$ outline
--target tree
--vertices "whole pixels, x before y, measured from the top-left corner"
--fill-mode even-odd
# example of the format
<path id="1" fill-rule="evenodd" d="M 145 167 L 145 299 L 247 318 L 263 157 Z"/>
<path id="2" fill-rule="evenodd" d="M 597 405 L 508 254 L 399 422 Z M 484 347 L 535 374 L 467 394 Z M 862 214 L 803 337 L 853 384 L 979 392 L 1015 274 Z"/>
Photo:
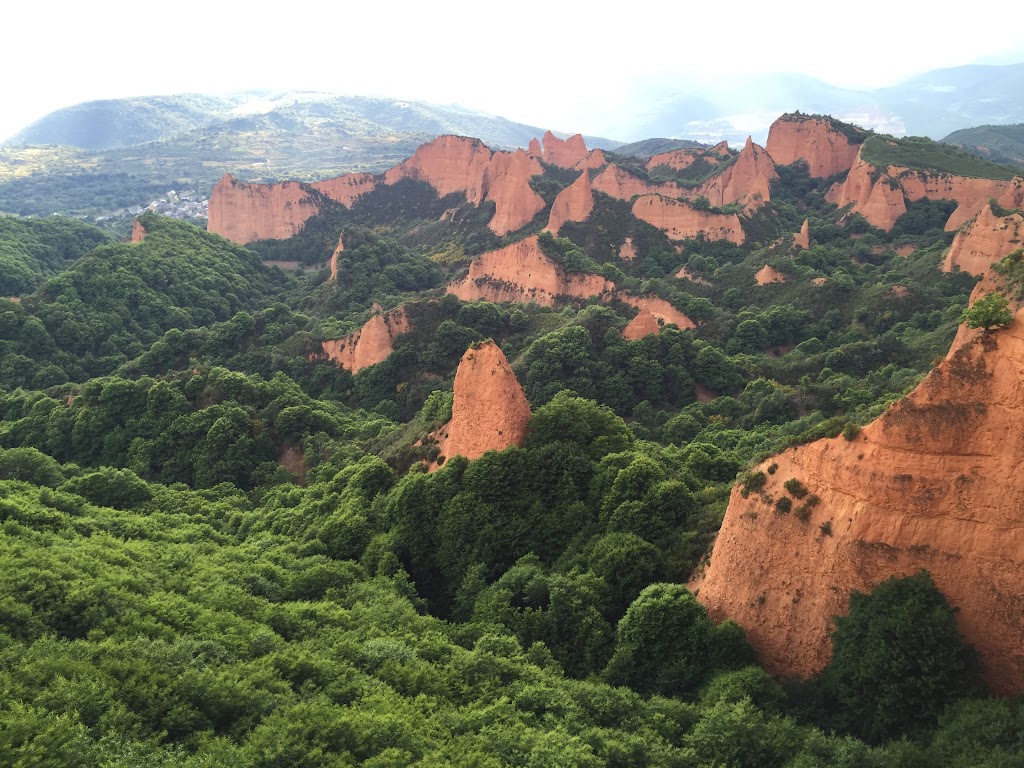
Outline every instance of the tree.
<path id="1" fill-rule="evenodd" d="M 1008 325 L 1013 321 L 1013 312 L 1009 309 L 1007 297 L 999 293 L 990 293 L 975 301 L 974 305 L 965 310 L 962 317 L 962 322 L 966 323 L 970 328 L 982 328 L 987 331 Z"/>
<path id="2" fill-rule="evenodd" d="M 913 576 L 901 579 L 889 578 L 869 595 L 855 591 L 851 594 L 849 615 L 836 619 L 837 628 L 833 635 L 834 655 L 825 673 L 826 688 L 831 692 L 849 729 L 867 741 L 877 743 L 905 735 L 915 735 L 933 726 L 948 704 L 982 691 L 974 649 L 965 642 L 957 628 L 953 612 L 925 569 Z"/>

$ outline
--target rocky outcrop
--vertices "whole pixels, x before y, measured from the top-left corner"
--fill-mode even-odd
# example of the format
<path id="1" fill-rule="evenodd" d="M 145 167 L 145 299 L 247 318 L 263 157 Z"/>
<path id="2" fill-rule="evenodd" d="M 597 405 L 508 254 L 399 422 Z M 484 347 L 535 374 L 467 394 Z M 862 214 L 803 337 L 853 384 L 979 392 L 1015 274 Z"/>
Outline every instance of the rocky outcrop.
<path id="1" fill-rule="evenodd" d="M 340 339 L 323 341 L 322 348 L 325 356 L 337 365 L 354 373 L 385 360 L 393 350 L 394 339 L 410 330 L 410 323 L 403 307 L 399 307 L 385 314 L 375 314 L 356 332 Z"/>
<path id="2" fill-rule="evenodd" d="M 330 281 L 337 281 L 338 263 L 339 255 L 344 251 L 343 235 L 341 235 L 329 261 L 330 277 Z"/>
<path id="3" fill-rule="evenodd" d="M 674 274 L 674 277 L 687 280 L 696 284 L 710 286 L 710 282 L 702 277 L 694 275 L 688 268 L 688 267 L 684 265 Z"/>
<path id="4" fill-rule="evenodd" d="M 704 182 L 695 193 L 691 192 L 690 197 L 701 196 L 707 197 L 712 206 L 722 206 L 737 202 L 743 203 L 746 212 L 751 213 L 770 200 L 770 182 L 779 177 L 774 162 L 765 149 L 753 143 L 749 136 L 744 147 L 734 163 L 719 174 Z"/>
<path id="5" fill-rule="evenodd" d="M 786 281 L 786 276 L 766 263 L 755 275 L 755 280 L 758 285 L 764 285 L 772 283 L 782 283 Z"/>
<path id="6" fill-rule="evenodd" d="M 442 136 L 416 149 L 414 156 L 384 173 L 384 183 L 391 185 L 403 179 L 412 179 L 428 183 L 441 197 L 453 193 L 463 193 L 470 204 L 478 206 L 485 201 L 494 201 L 496 208 L 488 227 L 500 236 L 527 225 L 545 206 L 544 200 L 530 187 L 530 178 L 542 174 L 543 170 L 536 158 L 523 151 L 493 153 L 480 140 L 454 136 Z"/>
<path id="7" fill-rule="evenodd" d="M 622 332 L 623 337 L 628 340 L 638 340 L 650 335 L 659 335 L 661 327 L 656 317 L 647 310 L 641 310 L 627 325 Z"/>
<path id="8" fill-rule="evenodd" d="M 664 184 L 651 184 L 628 172 L 612 162 L 599 174 L 592 180 L 592 188 L 617 199 L 628 200 L 641 195 L 658 194 L 673 198 L 681 197 L 689 195 L 691 191 L 671 182 Z"/>
<path id="9" fill-rule="evenodd" d="M 591 151 L 585 160 L 578 163 L 573 167 L 578 168 L 585 167 L 591 169 L 598 169 L 608 164 L 608 160 L 602 150 L 599 148 Z"/>
<path id="10" fill-rule="evenodd" d="M 139 218 L 135 218 L 133 221 L 130 239 L 130 243 L 138 243 L 143 241 L 146 235 L 146 231 Z"/>
<path id="11" fill-rule="evenodd" d="M 577 134 L 564 141 L 555 136 L 548 130 L 542 137 L 543 151 L 543 158 L 546 163 L 569 169 L 573 168 L 579 163 L 587 158 L 589 153 L 586 147 L 582 135 Z"/>
<path id="12" fill-rule="evenodd" d="M 809 232 L 809 220 L 805 218 L 800 230 L 794 237 L 793 242 L 793 248 L 809 249 L 810 245 Z"/>
<path id="13" fill-rule="evenodd" d="M 965 223 L 979 214 L 991 199 L 995 198 L 1000 205 L 1009 209 L 1017 208 L 1024 200 L 1024 182 L 1019 177 L 1009 181 L 973 178 L 926 172 L 891 166 L 888 170 L 889 176 L 895 178 L 908 200 L 915 201 L 925 198 L 954 200 L 959 204 L 945 224 L 945 231 L 956 231 Z"/>
<path id="14" fill-rule="evenodd" d="M 958 232 L 942 264 L 943 271 L 950 272 L 956 267 L 965 272 L 978 276 L 984 275 L 991 265 L 1018 248 L 1024 247 L 1024 216 L 1017 212 L 1005 217 L 997 216 L 988 204 L 974 220 Z"/>
<path id="15" fill-rule="evenodd" d="M 578 222 L 586 220 L 589 216 L 594 206 L 594 200 L 589 172 L 585 168 L 578 179 L 559 193 L 553 202 L 548 222 L 547 229 L 556 235 L 563 224 L 567 222 Z"/>
<path id="16" fill-rule="evenodd" d="M 926 568 L 954 608 L 961 631 L 979 652 L 988 684 L 999 695 L 1024 692 L 1024 525 L 1024 323 L 1024 312 L 1019 312 L 1010 328 L 988 333 L 963 329 L 948 357 L 911 393 L 850 441 L 840 436 L 793 448 L 766 461 L 757 471 L 776 465 L 762 490 L 744 498 L 741 483 L 735 488 L 704 577 L 693 584 L 714 618 L 733 617 L 743 628 L 767 669 L 777 675 L 807 677 L 822 671 L 830 658 L 833 616 L 845 614 L 851 590 L 867 592 L 889 577 L 903 577 Z M 796 478 L 809 495 L 794 499 L 782 483 Z M 793 510 L 781 515 L 776 501 L 789 497 Z"/>
<path id="17" fill-rule="evenodd" d="M 857 157 L 860 145 L 851 141 L 844 133 L 834 128 L 828 120 L 800 115 L 787 114 L 776 120 L 770 128 L 765 149 L 777 165 L 789 165 L 802 159 L 808 163 L 810 175 L 816 178 L 829 178 L 850 171 Z"/>
<path id="18" fill-rule="evenodd" d="M 633 261 L 638 255 L 636 248 L 631 237 L 626 237 L 619 249 L 618 254 L 619 258 L 626 261 Z"/>
<path id="19" fill-rule="evenodd" d="M 835 184 L 826 195 L 827 200 L 841 207 L 853 204 L 852 212 L 861 214 L 872 225 L 889 232 L 898 218 L 907 211 L 903 192 L 898 183 L 887 175 L 880 172 L 861 158 L 859 154 L 844 182 Z"/>
<path id="20" fill-rule="evenodd" d="M 632 212 L 635 217 L 663 230 L 670 239 L 678 240 L 697 237 L 702 234 L 712 240 L 725 240 L 741 245 L 745 238 L 738 216 L 734 214 L 719 214 L 697 209 L 690 204 L 667 198 L 660 195 L 646 195 L 636 199 L 632 207 Z"/>
<path id="21" fill-rule="evenodd" d="M 614 284 L 599 275 L 589 274 L 567 273 L 545 255 L 540 247 L 538 237 L 534 235 L 502 248 L 482 254 L 472 262 L 466 278 L 448 286 L 447 292 L 465 301 L 479 301 L 528 303 L 532 301 L 544 306 L 552 306 L 564 297 L 589 298 L 614 290 Z"/>
<path id="22" fill-rule="evenodd" d="M 613 297 L 641 311 L 648 313 L 664 324 L 674 324 L 681 329 L 688 329 L 695 328 L 696 324 L 684 313 L 679 310 L 667 301 L 658 297 L 648 296 L 637 297 L 625 291 L 620 291 Z"/>
<path id="23" fill-rule="evenodd" d="M 247 244 L 258 240 L 290 238 L 299 232 L 307 220 L 320 212 L 320 202 L 308 186 L 293 181 L 267 185 L 240 183 L 227 173 L 212 189 L 208 211 L 208 230 L 239 244 Z"/>
<path id="24" fill-rule="evenodd" d="M 315 182 L 311 186 L 318 191 L 347 208 L 351 208 L 359 197 L 373 191 L 379 183 L 379 177 L 369 173 L 349 173 L 336 178 Z"/>
<path id="25" fill-rule="evenodd" d="M 466 351 L 461 360 L 455 378 L 451 421 L 437 432 L 440 450 L 439 459 L 460 455 L 473 460 L 492 450 L 504 450 L 512 446 L 521 446 L 525 438 L 531 411 L 524 393 L 502 351 L 493 341 L 487 341 Z"/>
<path id="26" fill-rule="evenodd" d="M 530 156 L 541 159 L 543 158 L 543 150 L 539 140 L 535 137 L 529 141 L 527 152 Z"/>

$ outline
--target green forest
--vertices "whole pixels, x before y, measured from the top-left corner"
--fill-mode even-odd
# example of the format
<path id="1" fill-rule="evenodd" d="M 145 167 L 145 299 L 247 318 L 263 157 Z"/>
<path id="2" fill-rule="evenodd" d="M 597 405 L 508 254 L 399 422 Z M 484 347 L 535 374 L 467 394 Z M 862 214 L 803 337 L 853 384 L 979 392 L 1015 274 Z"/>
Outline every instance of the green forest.
<path id="1" fill-rule="evenodd" d="M 776 680 L 763 670 L 739 625 L 713 621 L 685 584 L 710 551 L 734 483 L 756 484 L 751 465 L 790 446 L 856 432 L 915 386 L 948 350 L 977 279 L 937 269 L 953 235 L 942 227 L 956 203 L 922 200 L 887 233 L 824 201 L 828 185 L 800 163 L 780 168 L 770 203 L 743 221 L 747 245 L 695 239 L 678 244 L 629 214 L 630 204 L 598 193 L 590 221 L 567 224 L 541 246 L 566 271 L 596 271 L 634 295 L 662 298 L 699 324 L 628 341 L 621 332 L 636 310 L 618 301 L 564 301 L 555 306 L 463 302 L 444 291 L 476 254 L 543 229 L 552 199 L 576 174 L 546 172 L 540 193 L 548 205 L 526 228 L 501 239 L 484 228 L 490 213 L 411 181 L 364 197 L 350 210 L 329 206 L 295 238 L 241 247 L 185 222 L 144 214 L 142 243 L 116 243 L 100 230 L 58 217 L 1 220 L 0 304 L 0 764 L 15 766 L 427 766 L 841 768 L 1024 767 L 1024 698 L 991 698 L 948 604 L 925 571 L 851 596 L 849 614 L 836 622 L 832 663 L 811 681 Z M 425 471 L 438 450 L 423 438 L 451 418 L 455 369 L 466 348 L 488 338 L 501 345 L 533 409 L 524 445 Z M 352 373 L 322 358 L 321 343 L 356 331 L 373 313 L 401 305 L 411 325 L 385 361 Z M 325 264 L 341 231 L 346 243 L 333 281 Z M 788 243 L 807 218 L 812 247 L 794 251 Z M 753 276 L 767 263 L 787 281 L 759 286 Z M 644 257 L 623 262 L 616 251 L 628 236 Z M 291 274 L 262 261 L 287 256 L 304 266 Z"/>

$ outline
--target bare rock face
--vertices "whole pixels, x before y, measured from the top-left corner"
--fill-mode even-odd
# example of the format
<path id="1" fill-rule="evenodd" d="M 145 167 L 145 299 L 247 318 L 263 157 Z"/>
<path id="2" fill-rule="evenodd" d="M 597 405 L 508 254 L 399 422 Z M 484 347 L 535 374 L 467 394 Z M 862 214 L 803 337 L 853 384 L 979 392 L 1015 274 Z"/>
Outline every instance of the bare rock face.
<path id="1" fill-rule="evenodd" d="M 879 174 L 875 168 L 863 160 L 859 154 L 844 182 L 835 184 L 826 195 L 826 199 L 842 207 L 853 203 L 853 212 L 861 214 L 871 225 L 890 232 L 897 219 L 907 211 L 903 191 L 897 182 L 885 173 Z"/>
<path id="2" fill-rule="evenodd" d="M 135 243 L 143 242 L 146 234 L 146 230 L 139 219 L 135 218 L 133 222 L 130 242 Z"/>
<path id="3" fill-rule="evenodd" d="M 799 160 L 808 162 L 810 175 L 815 178 L 828 178 L 851 170 L 859 151 L 859 145 L 851 142 L 846 135 L 832 127 L 827 120 L 799 115 L 787 114 L 776 120 L 770 128 L 766 149 L 777 165 L 789 165 Z"/>
<path id="4" fill-rule="evenodd" d="M 656 317 L 648 311 L 642 309 L 630 322 L 622 331 L 623 337 L 628 340 L 636 340 L 641 339 L 649 335 L 659 335 L 661 327 Z"/>
<path id="5" fill-rule="evenodd" d="M 344 250 L 343 235 L 340 236 L 336 247 L 332 254 L 329 264 L 330 272 L 330 281 L 337 281 L 338 263 L 338 259 L 340 255 Z"/>
<path id="6" fill-rule="evenodd" d="M 691 191 L 671 182 L 659 185 L 651 184 L 631 174 L 612 162 L 599 174 L 592 180 L 592 188 L 617 199 L 628 200 L 640 195 L 661 194 L 667 197 L 684 197 L 690 195 Z"/>
<path id="7" fill-rule="evenodd" d="M 833 616 L 845 614 L 851 590 L 867 592 L 889 577 L 909 576 L 924 567 L 955 609 L 960 630 L 979 652 L 987 682 L 995 693 L 1009 695 L 1024 691 L 1024 525 L 1024 474 L 1021 470 L 1024 440 L 1024 314 L 1020 311 L 1011 327 L 988 333 L 962 328 L 950 354 L 917 388 L 849 442 L 843 436 L 792 448 L 766 461 L 757 471 L 776 464 L 763 489 L 744 498 L 741 483 L 735 487 L 706 572 L 694 585 L 714 618 L 733 617 L 744 629 L 767 669 L 777 675 L 807 677 L 820 672 L 830 659 Z M 809 494 L 798 500 L 782 486 L 788 480 L 797 479 Z M 790 497 L 793 511 L 780 515 L 775 501 Z"/>
<path id="8" fill-rule="evenodd" d="M 340 339 L 323 341 L 322 346 L 324 353 L 329 360 L 353 373 L 383 361 L 392 353 L 394 340 L 400 335 L 410 330 L 410 324 L 403 307 L 399 307 L 385 314 L 375 314 L 356 332 Z"/>
<path id="9" fill-rule="evenodd" d="M 556 235 L 563 224 L 567 222 L 578 222 L 586 220 L 589 216 L 594 206 L 594 202 L 589 171 L 585 168 L 578 179 L 559 193 L 553 202 L 548 222 L 547 229 Z"/>
<path id="10" fill-rule="evenodd" d="M 892 166 L 888 169 L 889 175 L 897 179 L 908 200 L 915 201 L 925 198 L 954 200 L 959 204 L 945 224 L 945 231 L 956 231 L 965 223 L 980 213 L 992 198 L 1007 201 L 1005 207 L 1012 209 L 1020 206 L 1022 182 L 1019 178 L 1009 181 L 992 180 L 931 173 Z"/>
<path id="11" fill-rule="evenodd" d="M 618 254 L 619 258 L 628 261 L 634 260 L 638 254 L 635 246 L 631 237 L 626 237 L 619 249 Z"/>
<path id="12" fill-rule="evenodd" d="M 942 264 L 943 271 L 950 272 L 956 267 L 965 272 L 978 276 L 984 275 L 991 265 L 1024 244 L 1024 216 L 1017 212 L 1005 217 L 996 216 L 990 205 L 986 205 L 974 221 L 958 232 Z"/>
<path id="13" fill-rule="evenodd" d="M 525 303 L 532 301 L 544 306 L 554 306 L 561 297 L 587 298 L 610 292 L 615 288 L 613 283 L 598 275 L 590 274 L 566 273 L 545 255 L 540 247 L 538 237 L 534 235 L 497 250 L 484 253 L 472 262 L 467 277 L 462 281 L 449 285 L 447 291 L 464 301 L 518 302 Z"/>
<path id="14" fill-rule="evenodd" d="M 608 161 L 603 151 L 598 148 L 590 152 L 585 161 L 579 163 L 574 167 L 579 167 L 584 166 L 591 169 L 598 169 L 608 164 Z"/>
<path id="15" fill-rule="evenodd" d="M 551 132 L 547 131 L 542 138 L 543 148 L 543 158 L 545 162 L 567 169 L 571 169 L 589 156 L 582 135 L 577 134 L 564 141 L 554 136 Z"/>
<path id="16" fill-rule="evenodd" d="M 454 382 L 454 395 L 451 421 L 439 430 L 440 455 L 448 458 L 459 455 L 473 460 L 492 450 L 504 450 L 512 446 L 521 446 L 525 438 L 531 411 L 523 390 L 499 347 L 492 340 L 468 349 L 461 359 Z"/>
<path id="17" fill-rule="evenodd" d="M 530 140 L 527 151 L 530 156 L 537 158 L 543 158 L 543 150 L 539 140 L 535 137 Z"/>
<path id="18" fill-rule="evenodd" d="M 372 191 L 376 188 L 379 182 L 379 177 L 369 173 L 349 173 L 336 178 L 315 182 L 311 186 L 318 191 L 347 208 L 351 208 L 357 199 L 362 195 Z"/>
<path id="19" fill-rule="evenodd" d="M 258 240 L 273 239 L 286 239 L 298 233 L 309 218 L 320 212 L 320 204 L 307 186 L 296 182 L 286 182 L 267 185 L 238 183 L 230 174 L 226 174 L 213 188 L 209 204 L 207 229 L 232 241 L 244 245 Z"/>
<path id="20" fill-rule="evenodd" d="M 786 281 L 786 276 L 766 263 L 755 275 L 755 280 L 758 285 L 765 285 L 771 283 L 781 283 Z"/>
<path id="21" fill-rule="evenodd" d="M 620 291 L 615 294 L 615 298 L 637 309 L 642 313 L 648 313 L 663 324 L 675 324 L 681 329 L 691 329 L 697 326 L 687 315 L 676 308 L 666 300 L 652 296 L 635 296 L 625 291 Z"/>
<path id="22" fill-rule="evenodd" d="M 805 218 L 800 230 L 801 231 L 794 236 L 793 247 L 796 248 L 809 249 L 810 245 L 809 232 L 809 220 Z"/>
<path id="23" fill-rule="evenodd" d="M 770 200 L 770 182 L 779 177 L 774 162 L 765 149 L 755 144 L 749 136 L 744 147 L 735 162 L 718 175 L 708 180 L 701 185 L 696 194 L 706 196 L 713 206 L 722 206 L 737 202 L 744 203 L 746 212 L 750 213 L 756 210 Z"/>
<path id="24" fill-rule="evenodd" d="M 687 203 L 657 195 L 646 195 L 637 198 L 632 207 L 632 212 L 635 217 L 663 230 L 670 239 L 678 240 L 696 237 L 702 234 L 712 240 L 726 240 L 741 245 L 745 238 L 738 216 L 734 214 L 719 214 L 700 210 Z"/>
<path id="25" fill-rule="evenodd" d="M 478 207 L 484 201 L 493 201 L 496 206 L 495 214 L 488 227 L 500 236 L 525 226 L 544 206 L 544 201 L 530 186 L 529 181 L 534 176 L 542 174 L 543 170 L 536 158 L 523 151 L 493 153 L 480 140 L 454 136 L 442 136 L 419 147 L 413 156 L 384 174 L 384 183 L 390 185 L 406 178 L 427 182 L 441 196 L 457 192 L 464 193 L 469 203 Z"/>

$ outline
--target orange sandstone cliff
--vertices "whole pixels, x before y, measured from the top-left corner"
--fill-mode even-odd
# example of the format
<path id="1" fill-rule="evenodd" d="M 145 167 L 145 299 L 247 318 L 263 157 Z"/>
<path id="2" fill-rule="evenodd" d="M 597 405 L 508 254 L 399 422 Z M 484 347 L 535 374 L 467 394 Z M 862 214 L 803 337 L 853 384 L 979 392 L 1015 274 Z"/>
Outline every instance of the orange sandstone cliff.
<path id="1" fill-rule="evenodd" d="M 859 153 L 845 181 L 835 184 L 826 195 L 827 200 L 841 207 L 853 204 L 852 212 L 861 214 L 870 224 L 884 230 L 890 231 L 898 218 L 907 211 L 903 192 L 897 182 L 884 173 L 880 175 L 874 167 L 862 159 Z"/>
<path id="2" fill-rule="evenodd" d="M 782 283 L 786 281 L 785 275 L 766 263 L 755 275 L 755 280 L 758 285 L 764 285 L 774 283 Z"/>
<path id="3" fill-rule="evenodd" d="M 130 239 L 130 242 L 135 243 L 142 242 L 146 236 L 146 231 L 139 218 L 134 218 L 132 228 Z"/>
<path id="4" fill-rule="evenodd" d="M 1024 216 L 1016 212 L 1004 217 L 997 216 L 988 204 L 974 220 L 958 232 L 942 264 L 943 271 L 949 272 L 956 266 L 962 271 L 978 276 L 984 275 L 991 265 L 1018 248 L 1024 247 Z"/>
<path id="5" fill-rule="evenodd" d="M 286 239 L 298 233 L 308 219 L 320 212 L 320 203 L 307 185 L 296 182 L 286 182 L 268 185 L 239 183 L 228 173 L 212 189 L 208 212 L 208 230 L 242 245 L 265 239 Z"/>
<path id="6" fill-rule="evenodd" d="M 657 320 L 665 324 L 675 324 L 681 329 L 691 329 L 696 327 L 695 323 L 684 313 L 665 300 L 654 296 L 635 296 L 625 291 L 618 291 L 613 297 L 637 309 L 642 313 L 649 313 Z"/>
<path id="7" fill-rule="evenodd" d="M 501 349 L 491 340 L 465 351 L 455 376 L 452 420 L 438 431 L 440 455 L 447 459 L 458 454 L 472 460 L 491 450 L 503 450 L 523 443 L 531 413 L 528 401 Z"/>
<path id="8" fill-rule="evenodd" d="M 465 301 L 517 302 L 526 303 L 532 301 L 545 306 L 552 306 L 562 297 L 588 298 L 612 291 L 615 284 L 598 275 L 590 274 L 567 273 L 544 254 L 539 244 L 538 236 L 534 235 L 499 249 L 482 254 L 472 262 L 466 278 L 448 286 L 447 292 Z"/>
<path id="9" fill-rule="evenodd" d="M 658 195 L 645 195 L 636 199 L 632 207 L 632 212 L 635 217 L 663 230 L 670 239 L 678 240 L 696 237 L 702 234 L 713 240 L 726 240 L 741 245 L 745 238 L 738 216 L 734 214 L 719 214 L 697 209 L 690 204 Z"/>
<path id="10" fill-rule="evenodd" d="M 737 202 L 744 203 L 746 212 L 751 213 L 770 199 L 770 182 L 778 177 L 774 162 L 765 149 L 756 144 L 748 137 L 744 147 L 735 162 L 718 175 L 704 182 L 692 196 L 705 195 L 713 206 L 722 206 Z"/>
<path id="11" fill-rule="evenodd" d="M 329 262 L 330 276 L 330 281 L 337 281 L 338 265 L 338 260 L 340 255 L 344 250 L 343 235 L 340 234 L 337 245 L 333 252 Z"/>
<path id="12" fill-rule="evenodd" d="M 547 229 L 556 235 L 563 224 L 567 222 L 578 222 L 586 220 L 589 216 L 594 206 L 594 200 L 589 172 L 586 168 L 582 172 L 578 179 L 559 193 L 553 202 L 548 222 Z"/>
<path id="13" fill-rule="evenodd" d="M 543 159 L 547 163 L 568 169 L 573 168 L 582 161 L 587 159 L 589 154 L 581 134 L 576 134 L 563 141 L 554 136 L 549 130 L 542 137 L 543 151 Z"/>
<path id="14" fill-rule="evenodd" d="M 805 218 L 799 232 L 794 236 L 793 243 L 793 248 L 798 248 L 809 249 L 810 245 L 809 230 L 809 220 Z"/>
<path id="15" fill-rule="evenodd" d="M 375 314 L 356 332 L 340 339 L 323 341 L 322 344 L 323 352 L 329 360 L 353 373 L 385 360 L 393 350 L 393 344 L 396 337 L 410 330 L 409 320 L 402 306 L 385 314 Z"/>
<path id="16" fill-rule="evenodd" d="M 854 143 L 842 132 L 834 128 L 827 120 L 799 115 L 789 114 L 779 117 L 770 128 L 765 149 L 777 165 L 789 165 L 799 160 L 808 162 L 810 175 L 816 178 L 828 178 L 851 170 L 859 151 L 859 144 Z"/>
<path id="17" fill-rule="evenodd" d="M 360 196 L 374 190 L 377 186 L 379 177 L 369 173 L 349 173 L 336 178 L 315 182 L 311 186 L 329 198 L 341 204 L 346 208 L 350 208 Z"/>
<path id="18" fill-rule="evenodd" d="M 851 590 L 869 591 L 889 577 L 910 575 L 925 567 L 956 611 L 960 630 L 978 650 L 989 686 L 1000 695 L 1024 691 L 1024 482 L 1024 310 L 1009 328 L 988 333 L 963 329 L 948 357 L 911 393 L 850 441 L 839 437 L 792 448 L 766 461 L 758 470 L 777 465 L 762 490 L 744 499 L 740 483 L 735 487 L 707 569 L 697 582 L 699 597 L 716 619 L 731 617 L 743 627 L 766 668 L 777 675 L 807 677 L 822 671 L 830 658 L 833 616 L 845 614 Z M 788 495 L 782 483 L 795 477 L 810 493 L 803 500 L 791 498 L 792 512 L 779 514 L 773 502 Z M 821 500 L 815 506 L 805 503 L 812 495 Z"/>
<path id="19" fill-rule="evenodd" d="M 657 318 L 647 310 L 641 309 L 637 316 L 632 319 L 622 331 L 622 336 L 628 340 L 636 340 L 641 339 L 649 335 L 658 335 L 660 332 L 660 325 Z"/>

